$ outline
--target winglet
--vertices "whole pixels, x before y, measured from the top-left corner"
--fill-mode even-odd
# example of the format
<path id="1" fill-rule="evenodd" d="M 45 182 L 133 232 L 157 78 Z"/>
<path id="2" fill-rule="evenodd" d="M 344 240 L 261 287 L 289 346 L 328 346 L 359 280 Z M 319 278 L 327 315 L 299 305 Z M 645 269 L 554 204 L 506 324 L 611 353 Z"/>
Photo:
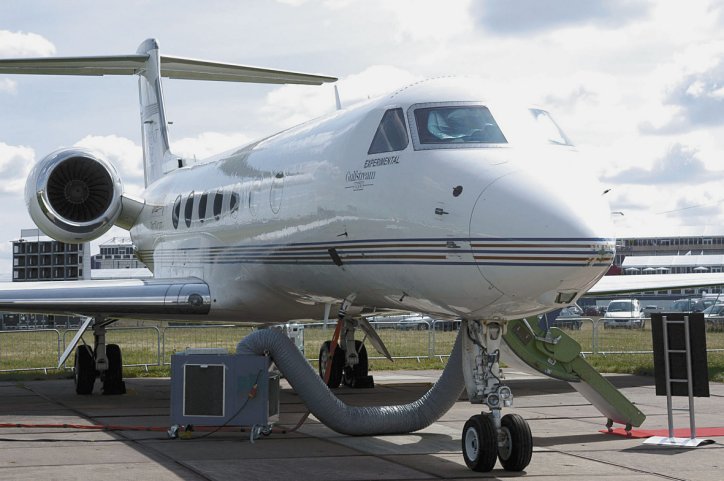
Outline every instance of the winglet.
<path id="1" fill-rule="evenodd" d="M 335 85 L 334 88 L 335 98 L 336 110 L 338 110 L 338 111 L 342 109 L 342 107 L 339 94 L 337 85 Z"/>

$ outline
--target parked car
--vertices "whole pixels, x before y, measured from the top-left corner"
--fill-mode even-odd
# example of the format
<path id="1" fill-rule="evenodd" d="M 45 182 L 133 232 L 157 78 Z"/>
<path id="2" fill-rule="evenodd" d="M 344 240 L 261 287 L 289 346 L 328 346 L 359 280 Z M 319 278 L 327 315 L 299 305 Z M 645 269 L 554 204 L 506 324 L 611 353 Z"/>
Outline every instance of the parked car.
<path id="1" fill-rule="evenodd" d="M 619 300 L 612 300 L 607 307 L 604 317 L 604 329 L 621 327 L 630 328 L 645 328 L 645 318 L 638 299 L 621 299 Z"/>
<path id="2" fill-rule="evenodd" d="M 541 328 L 546 329 L 554 327 L 573 329 L 580 329 L 582 324 L 581 316 L 583 311 L 577 306 L 570 306 L 565 308 L 559 309 L 546 313 L 541 316 Z"/>
<path id="3" fill-rule="evenodd" d="M 716 299 L 687 298 L 674 301 L 669 310 L 671 312 L 703 312 L 707 308 L 717 303 Z"/>
<path id="4" fill-rule="evenodd" d="M 720 329 L 720 328 L 724 327 L 724 304 L 714 304 L 705 309 L 703 312 L 707 327 Z"/>
<path id="5" fill-rule="evenodd" d="M 427 316 L 415 315 L 404 317 L 397 321 L 395 328 L 399 330 L 429 330 L 431 325 L 434 320 Z"/>
<path id="6" fill-rule="evenodd" d="M 586 316 L 591 316 L 598 317 L 603 315 L 605 311 L 601 308 L 597 307 L 599 306 L 591 305 L 593 306 L 586 306 L 584 309 L 583 315 Z"/>
<path id="7" fill-rule="evenodd" d="M 437 319 L 433 325 L 435 330 L 440 331 L 446 331 L 444 332 L 459 330 L 461 322 L 460 320 L 445 320 Z"/>
<path id="8" fill-rule="evenodd" d="M 662 308 L 658 306 L 654 305 L 648 305 L 643 308 L 644 317 L 649 318 L 651 318 L 651 314 L 657 312 L 663 312 Z"/>

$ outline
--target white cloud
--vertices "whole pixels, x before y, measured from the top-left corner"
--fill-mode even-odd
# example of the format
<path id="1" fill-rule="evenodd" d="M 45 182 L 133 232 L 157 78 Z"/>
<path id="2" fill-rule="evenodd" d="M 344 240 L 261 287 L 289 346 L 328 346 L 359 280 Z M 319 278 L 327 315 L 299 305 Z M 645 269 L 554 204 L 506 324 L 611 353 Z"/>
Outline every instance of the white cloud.
<path id="1" fill-rule="evenodd" d="M 269 93 L 266 98 L 266 105 L 261 109 L 261 114 L 269 117 L 283 127 L 289 127 L 333 111 L 335 107 L 333 86 L 314 87 L 291 85 L 286 85 Z M 374 65 L 357 74 L 351 75 L 339 80 L 337 84 L 341 101 L 343 107 L 347 107 L 370 98 L 373 98 L 420 79 L 408 71 L 396 67 L 385 65 Z"/>
<path id="2" fill-rule="evenodd" d="M 75 143 L 75 146 L 87 148 L 96 152 L 106 160 L 110 161 L 118 170 L 126 192 L 136 194 L 142 190 L 144 181 L 143 168 L 143 159 L 142 148 L 131 140 L 126 138 L 113 135 L 102 136 L 88 135 Z"/>
<path id="3" fill-rule="evenodd" d="M 308 0 L 275 0 L 279 3 L 295 7 L 298 7 L 308 2 Z"/>
<path id="4" fill-rule="evenodd" d="M 631 167 L 607 178 L 611 183 L 626 184 L 652 185 L 669 184 L 696 184 L 710 180 L 724 179 L 723 170 L 712 171 L 707 169 L 705 164 L 700 158 L 697 150 L 682 144 L 676 143 L 670 147 L 666 154 L 655 161 L 651 169 L 645 169 L 638 167 Z"/>
<path id="5" fill-rule="evenodd" d="M 0 81 L 0 92 L 15 94 L 17 91 L 17 83 L 13 80 L 5 78 L 1 78 Z"/>
<path id="6" fill-rule="evenodd" d="M 34 33 L 13 32 L 5 30 L 0 30 L 0 57 L 23 57 L 46 56 L 53 55 L 56 51 L 55 45 L 42 36 Z"/>
<path id="7" fill-rule="evenodd" d="M 13 194 L 19 194 L 23 192 L 25 182 L 30 171 L 35 162 L 35 153 L 33 149 L 25 146 L 13 146 L 0 142 L 0 180 L 0 193 Z"/>
<path id="8" fill-rule="evenodd" d="M 173 152 L 185 158 L 201 160 L 222 152 L 244 145 L 252 140 L 248 135 L 241 133 L 204 132 L 194 137 L 187 137 L 173 142 L 171 147 Z"/>
<path id="9" fill-rule="evenodd" d="M 443 3 L 436 1 L 404 0 L 387 1 L 382 0 L 379 5 L 381 9 L 390 11 L 395 17 L 396 30 L 394 39 L 401 41 L 408 39 L 415 41 L 427 40 L 442 41 L 467 33 L 473 29 L 473 21 L 470 11 L 471 0 L 447 0 Z M 366 7 L 368 2 L 360 2 L 361 7 Z"/>
<path id="10" fill-rule="evenodd" d="M 648 5 L 640 0 L 590 0 L 586 2 L 575 0 L 548 0 L 544 2 L 536 0 L 518 0 L 514 2 L 503 0 L 478 0 L 472 14 L 486 30 L 503 34 L 514 34 L 518 35 L 566 27 L 570 25 L 593 24 L 616 28 L 623 24 L 639 19 L 648 13 Z"/>

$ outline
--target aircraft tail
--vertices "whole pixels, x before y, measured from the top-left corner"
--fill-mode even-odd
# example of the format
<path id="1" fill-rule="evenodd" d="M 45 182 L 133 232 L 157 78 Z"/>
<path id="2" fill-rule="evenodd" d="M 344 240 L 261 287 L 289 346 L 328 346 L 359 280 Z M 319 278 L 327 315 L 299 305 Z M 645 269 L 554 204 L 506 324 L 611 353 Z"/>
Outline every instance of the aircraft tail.
<path id="1" fill-rule="evenodd" d="M 139 46 L 137 53 L 146 57 L 144 68 L 138 72 L 139 78 L 139 95 L 144 163 L 144 179 L 147 186 L 175 168 L 183 168 L 183 159 L 171 153 L 168 135 L 168 125 L 166 120 L 161 83 L 161 66 L 158 43 L 153 39 L 148 39 Z"/>
<path id="2" fill-rule="evenodd" d="M 319 85 L 323 83 L 337 81 L 334 77 L 216 62 L 160 55 L 156 39 L 147 39 L 139 47 L 136 54 L 107 56 L 34 58 L 24 59 L 0 59 L 0 74 L 71 75 L 101 76 L 106 75 L 139 75 L 139 94 L 141 113 L 145 176 L 145 184 L 148 185 L 172 170 L 183 167 L 183 160 L 171 153 L 161 85 L 161 77 L 177 79 L 243 82 L 251 83 Z"/>

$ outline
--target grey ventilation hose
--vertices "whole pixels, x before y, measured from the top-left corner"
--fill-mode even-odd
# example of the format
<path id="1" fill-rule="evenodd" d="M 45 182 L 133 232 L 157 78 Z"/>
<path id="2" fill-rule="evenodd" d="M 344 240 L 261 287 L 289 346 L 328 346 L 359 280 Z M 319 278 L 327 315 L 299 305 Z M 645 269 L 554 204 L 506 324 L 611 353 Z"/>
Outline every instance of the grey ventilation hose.
<path id="1" fill-rule="evenodd" d="M 408 433 L 422 429 L 433 423 L 451 408 L 458 399 L 464 387 L 464 380 L 461 365 L 461 342 L 459 334 L 447 364 L 440 378 L 420 399 L 405 405 L 366 407 L 348 406 L 336 397 L 306 360 L 298 349 L 284 333 L 275 329 L 263 329 L 252 333 L 237 344 L 237 353 L 262 355 L 268 352 L 295 391 L 304 402 L 312 414 L 328 427 L 342 434 L 351 435 L 370 435 Z"/>

